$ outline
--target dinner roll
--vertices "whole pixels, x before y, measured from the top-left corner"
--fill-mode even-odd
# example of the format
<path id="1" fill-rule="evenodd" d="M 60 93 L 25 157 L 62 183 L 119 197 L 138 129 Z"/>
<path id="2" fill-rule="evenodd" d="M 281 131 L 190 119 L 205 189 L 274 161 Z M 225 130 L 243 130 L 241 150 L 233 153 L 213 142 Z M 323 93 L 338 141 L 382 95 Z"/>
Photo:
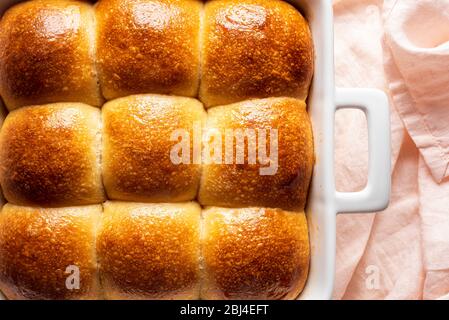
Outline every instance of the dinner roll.
<path id="1" fill-rule="evenodd" d="M 35 0 L 21 3 L 8 10 L 3 17 L 0 23 L 0 91 L 9 110 L 15 109 L 22 106 L 58 102 L 81 102 L 96 106 L 101 105 L 102 101 L 94 64 L 94 13 L 90 4 L 75 1 L 53 0 Z"/>
<path id="2" fill-rule="evenodd" d="M 96 266 L 94 229 L 101 210 L 101 205 L 79 207 L 57 208 L 42 208 L 24 207 L 6 204 L 0 214 L 0 289 L 8 299 L 93 299 L 98 298 L 99 291 Z"/>
<path id="3" fill-rule="evenodd" d="M 205 6 L 205 21 L 203 29 L 202 62 L 202 80 L 200 90 L 200 98 L 206 106 L 222 105 L 253 98 L 262 98 L 274 96 L 289 96 L 301 99 L 306 99 L 313 72 L 313 45 L 310 31 L 307 22 L 297 10 L 289 4 L 283 1 L 273 0 L 217 0 L 208 2 Z"/>
<path id="4" fill-rule="evenodd" d="M 241 209 L 227 209 L 211 207 L 202 212 L 204 218 L 202 248 L 204 268 L 204 280 L 202 284 L 201 299 L 266 299 L 270 300 L 281 299 L 295 299 L 303 289 L 308 274 L 309 258 L 309 248 L 307 224 L 304 212 L 288 212 L 277 209 L 249 208 Z"/>
<path id="5" fill-rule="evenodd" d="M 104 198 L 101 179 L 100 157 L 101 139 L 101 122 L 99 109 L 78 103 L 61 103 L 38 106 L 31 106 L 18 109 L 8 114 L 0 133 L 0 182 L 7 200 L 12 203 L 20 205 L 33 205 L 55 207 L 101 203 Z"/>
<path id="6" fill-rule="evenodd" d="M 182 96 L 195 96 L 198 90 L 199 80 L 199 38 L 201 1 L 191 0 L 99 0 L 96 10 L 98 28 L 97 39 L 97 61 L 103 95 L 108 99 L 112 99 L 136 93 L 155 93 L 174 94 Z"/>
<path id="7" fill-rule="evenodd" d="M 199 237 L 201 208 L 196 203 L 170 204 L 150 204 L 115 202 L 107 202 L 104 206 L 104 213 L 101 220 L 97 238 L 97 251 L 99 260 L 101 281 L 108 299 L 199 299 Z"/>
<path id="8" fill-rule="evenodd" d="M 103 146 L 103 177 L 105 188 L 110 199 L 143 202 L 176 202 L 192 200 L 196 197 L 201 171 L 200 159 L 194 164 L 193 130 L 196 126 L 199 131 L 207 115 L 200 102 L 191 98 L 151 95 L 136 95 L 111 101 L 103 106 L 103 125 L 104 129 Z M 188 157 L 183 163 L 179 163 L 177 148 L 179 138 L 178 133 L 183 137 L 186 147 L 184 155 Z"/>
<path id="9" fill-rule="evenodd" d="M 311 126 L 306 110 L 305 102 L 291 98 L 267 98 L 269 99 L 253 100 L 231 105 L 215 107 L 208 110 L 208 117 L 205 132 L 215 139 L 217 135 L 222 139 L 223 148 L 217 151 L 221 159 L 214 158 L 216 149 L 212 139 L 209 140 L 211 159 L 207 162 L 207 157 L 203 158 L 204 163 L 199 194 L 199 200 L 202 205 L 229 207 L 244 207 L 249 206 L 282 208 L 288 210 L 303 210 L 305 206 L 314 160 L 313 140 Z"/>

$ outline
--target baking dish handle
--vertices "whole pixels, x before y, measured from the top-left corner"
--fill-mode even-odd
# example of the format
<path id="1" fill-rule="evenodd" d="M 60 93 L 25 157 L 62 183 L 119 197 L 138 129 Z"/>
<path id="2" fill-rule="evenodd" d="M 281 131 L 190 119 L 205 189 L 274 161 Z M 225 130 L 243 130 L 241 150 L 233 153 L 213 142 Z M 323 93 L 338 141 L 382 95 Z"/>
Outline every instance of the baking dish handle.
<path id="1" fill-rule="evenodd" d="M 336 198 L 337 212 L 353 213 L 366 212 L 375 212 L 385 209 L 388 205 L 390 196 L 391 182 L 391 159 L 390 132 L 390 121 L 388 100 L 384 92 L 374 89 L 337 89 L 336 96 L 336 110 L 345 109 L 358 109 L 364 112 L 366 116 L 368 125 L 369 163 L 368 181 L 366 186 L 361 192 L 336 192 Z"/>

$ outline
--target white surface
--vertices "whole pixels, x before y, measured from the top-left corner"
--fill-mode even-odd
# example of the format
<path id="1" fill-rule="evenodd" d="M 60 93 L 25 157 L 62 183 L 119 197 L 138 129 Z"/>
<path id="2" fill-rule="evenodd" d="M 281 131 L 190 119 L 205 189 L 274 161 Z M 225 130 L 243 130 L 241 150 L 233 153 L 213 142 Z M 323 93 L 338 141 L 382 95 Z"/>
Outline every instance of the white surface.
<path id="1" fill-rule="evenodd" d="M 376 90 L 360 89 L 337 89 L 337 99 L 335 99 L 333 52 L 333 23 L 332 0 L 288 0 L 305 15 L 309 22 L 314 39 L 315 53 L 315 72 L 308 104 L 314 132 L 316 160 L 307 210 L 311 245 L 311 263 L 309 277 L 305 288 L 299 299 L 331 299 L 334 279 L 336 240 L 336 213 L 341 212 L 367 212 L 383 210 L 388 205 L 390 190 L 390 147 L 389 112 L 387 99 L 384 93 Z M 355 193 L 337 193 L 335 188 L 333 159 L 334 155 L 333 147 L 334 143 L 334 114 L 338 108 L 356 108 L 364 111 L 367 116 L 369 131 L 370 168 L 367 187 L 363 191 Z M 12 4 L 20 0 L 0 0 L 0 13 Z"/>

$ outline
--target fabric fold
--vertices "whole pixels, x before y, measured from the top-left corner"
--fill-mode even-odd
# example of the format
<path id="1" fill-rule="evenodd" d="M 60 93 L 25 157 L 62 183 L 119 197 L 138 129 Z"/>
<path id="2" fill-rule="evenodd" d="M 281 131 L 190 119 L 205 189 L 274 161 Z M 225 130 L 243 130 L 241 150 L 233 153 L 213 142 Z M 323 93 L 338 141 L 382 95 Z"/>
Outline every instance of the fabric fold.
<path id="1" fill-rule="evenodd" d="M 385 34 L 384 38 L 385 70 L 388 81 L 388 86 L 393 103 L 410 135 L 421 153 L 435 180 L 440 182 L 449 176 L 449 111 L 449 0 L 424 0 L 416 1 L 398 0 L 385 16 Z"/>

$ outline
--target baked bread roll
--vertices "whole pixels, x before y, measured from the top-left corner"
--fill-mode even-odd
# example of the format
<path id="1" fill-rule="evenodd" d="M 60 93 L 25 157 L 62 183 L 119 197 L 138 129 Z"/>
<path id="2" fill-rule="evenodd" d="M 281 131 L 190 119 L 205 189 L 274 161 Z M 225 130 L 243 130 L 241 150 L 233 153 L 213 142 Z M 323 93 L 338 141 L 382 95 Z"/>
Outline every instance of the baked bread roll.
<path id="1" fill-rule="evenodd" d="M 80 207 L 58 208 L 42 208 L 24 207 L 6 204 L 0 214 L 0 289 L 8 299 L 93 299 L 98 298 L 99 291 L 96 267 L 96 260 L 94 247 L 95 243 L 94 233 L 96 222 L 101 211 L 101 205 Z"/>
<path id="2" fill-rule="evenodd" d="M 288 212 L 277 209 L 247 208 L 243 209 L 227 209 L 211 207 L 202 212 L 204 217 L 202 246 L 204 269 L 204 280 L 202 284 L 201 299 L 240 299 L 244 300 L 253 299 L 295 299 L 303 289 L 308 274 L 309 258 L 309 248 L 307 224 L 304 213 Z"/>
<path id="3" fill-rule="evenodd" d="M 216 149 L 212 139 L 204 141 L 209 141 L 211 152 L 210 162 L 205 156 L 199 193 L 199 202 L 203 205 L 208 205 L 226 207 L 245 207 L 249 206 L 282 208 L 288 210 L 303 210 L 305 206 L 314 160 L 313 140 L 311 126 L 304 102 L 290 98 L 267 98 L 269 99 L 253 100 L 231 105 L 215 107 L 208 110 L 208 117 L 205 132 L 212 132 L 211 137 L 220 136 L 225 147 L 218 151 L 221 155 L 221 160 L 214 157 Z M 238 160 L 238 146 L 244 146 L 244 150 L 240 149 L 242 157 Z M 228 158 L 227 153 L 230 148 L 232 157 Z M 233 139 L 227 141 L 227 136 Z"/>
<path id="4" fill-rule="evenodd" d="M 191 0 L 100 0 L 96 8 L 98 30 L 97 37 L 97 62 L 103 94 L 108 100 L 132 94 L 147 93 L 154 93 L 173 94 L 183 96 L 196 96 L 199 83 L 199 38 L 201 1 Z"/>
<path id="5" fill-rule="evenodd" d="M 2 18 L 0 25 L 0 92 L 9 111 L 22 106 L 58 102 L 81 102 L 100 107 L 102 101 L 94 64 L 94 12 L 90 4 L 75 1 L 53 0 L 36 0 L 21 3 L 9 9 Z"/>
<path id="6" fill-rule="evenodd" d="M 104 211 L 98 233 L 97 240 L 97 251 L 100 267 L 100 276 L 107 299 L 199 299 L 199 258 L 200 250 L 199 241 L 200 219 L 201 208 L 196 203 L 170 204 L 147 204 L 116 202 L 107 202 L 104 206 Z"/>
<path id="7" fill-rule="evenodd" d="M 195 127 L 200 131 L 206 115 L 201 103 L 195 99 L 178 97 L 151 95 L 138 95 L 114 100 L 104 105 L 103 110 L 103 125 L 104 129 L 103 146 L 103 177 L 105 188 L 110 199 L 143 202 L 176 202 L 192 200 L 196 197 L 201 171 L 200 161 L 194 162 L 193 132 Z M 188 156 L 183 163 L 178 163 L 178 152 L 173 159 L 172 151 L 179 145 L 177 132 L 184 133 L 184 142 L 189 150 L 185 150 L 184 155 Z"/>
<path id="8" fill-rule="evenodd" d="M 33 106 L 21 108 L 8 114 L 0 133 L 0 182 L 6 198 L 9 202 L 19 205 L 32 205 L 53 207 L 62 206 L 69 206 L 101 203 L 104 199 L 101 177 L 100 155 L 101 145 L 101 122 L 99 109 L 78 103 L 61 103 L 38 106 Z"/>
<path id="9" fill-rule="evenodd" d="M 284 1 L 272 0 L 217 0 L 207 2 L 205 6 L 205 20 L 203 29 L 202 62 L 202 79 L 200 89 L 200 98 L 206 106 L 211 106 L 227 104 L 253 98 L 262 98 L 276 96 L 289 96 L 301 99 L 306 99 L 313 72 L 313 44 L 310 31 L 307 22 L 296 9 Z"/>

